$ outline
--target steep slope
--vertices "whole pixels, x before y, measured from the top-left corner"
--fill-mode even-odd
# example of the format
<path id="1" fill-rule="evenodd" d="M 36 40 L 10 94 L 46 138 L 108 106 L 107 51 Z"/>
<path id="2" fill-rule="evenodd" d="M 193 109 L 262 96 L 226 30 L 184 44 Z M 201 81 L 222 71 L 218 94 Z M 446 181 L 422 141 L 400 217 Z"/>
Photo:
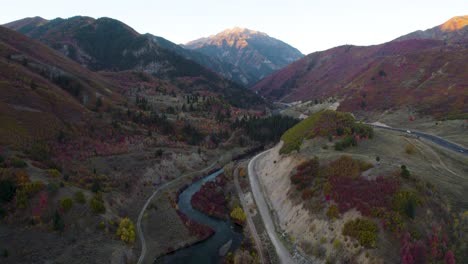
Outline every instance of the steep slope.
<path id="1" fill-rule="evenodd" d="M 58 131 L 66 127 L 72 127 L 82 125 L 87 119 L 88 109 L 94 106 L 98 96 L 103 100 L 120 100 L 120 97 L 109 89 L 111 86 L 110 82 L 99 75 L 88 70 L 42 44 L 4 27 L 0 27 L 0 117 L 2 125 L 0 129 L 0 144 L 23 144 L 30 140 L 49 139 L 57 136 Z"/>
<path id="2" fill-rule="evenodd" d="M 408 40 L 397 42 L 390 42 L 385 44 L 365 47 L 353 46 L 342 46 L 321 52 L 313 53 L 261 81 L 252 88 L 256 91 L 274 100 L 278 100 L 287 102 L 335 97 L 342 100 L 339 109 L 356 112 L 361 111 L 377 111 L 405 107 L 412 107 L 421 112 L 439 117 L 454 117 L 468 112 L 468 85 L 466 81 L 468 77 L 468 67 L 465 62 L 468 58 L 468 49 L 464 45 L 452 44 L 444 46 L 443 41 L 433 40 Z"/>
<path id="3" fill-rule="evenodd" d="M 440 25 L 424 31 L 420 30 L 411 33 L 400 37 L 395 40 L 396 41 L 406 40 L 411 39 L 430 39 L 443 40 L 449 42 L 464 42 L 468 41 L 468 14 L 467 15 L 454 17 L 444 23 Z"/>
<path id="4" fill-rule="evenodd" d="M 187 48 L 199 51 L 207 55 L 237 66 L 245 72 L 251 73 L 255 79 L 247 80 L 248 84 L 252 84 L 279 69 L 299 59 L 303 56 L 298 50 L 283 42 L 277 39 L 270 37 L 266 34 L 261 32 L 236 27 L 236 28 L 226 30 L 210 37 L 198 39 L 190 42 L 185 45 Z"/>
<path id="5" fill-rule="evenodd" d="M 205 90 L 221 94 L 233 105 L 237 106 L 248 107 L 254 104 L 261 103 L 261 99 L 250 91 L 220 76 L 214 72 L 203 67 L 190 59 L 168 41 L 149 35 L 142 35 L 120 21 L 108 18 L 93 19 L 95 18 L 77 16 L 67 19 L 58 18 L 33 28 L 29 24 L 25 27 L 15 27 L 18 31 L 38 40 L 59 51 L 84 66 L 94 71 L 114 71 L 135 70 L 147 72 L 157 77 L 180 83 L 186 91 L 196 91 Z M 23 23 L 13 22 L 7 25 L 17 25 Z"/>
<path id="6" fill-rule="evenodd" d="M 120 70 L 139 69 L 159 75 L 163 76 L 180 71 L 184 71 L 177 57 L 172 53 L 162 48 L 148 40 L 146 36 L 140 34 L 128 26 L 119 21 L 108 18 L 95 19 L 88 17 L 82 17 L 78 16 L 67 19 L 58 18 L 32 29 L 28 28 L 19 28 L 16 30 L 31 37 L 37 39 L 51 47 L 60 51 L 75 60 L 93 70 Z"/>
<path id="7" fill-rule="evenodd" d="M 426 263 L 427 259 L 441 260 L 455 257 L 458 263 L 467 259 L 466 246 L 466 224 L 460 228 L 452 224 L 467 209 L 466 193 L 460 185 L 466 181 L 466 159 L 461 155 L 453 156 L 448 152 L 429 142 L 413 137 L 404 137 L 400 133 L 376 129 L 371 140 L 360 137 L 354 146 L 337 151 L 336 147 L 343 139 L 329 123 L 344 125 L 343 118 L 333 119 L 329 112 L 326 118 L 319 118 L 313 127 L 306 125 L 311 121 L 306 119 L 299 123 L 284 135 L 294 136 L 288 132 L 299 128 L 306 134 L 315 134 L 317 130 L 330 133 L 330 140 L 322 136 L 310 137 L 300 145 L 300 150 L 285 155 L 281 154 L 283 142 L 254 159 L 249 163 L 250 175 L 255 175 L 257 179 L 252 185 L 252 189 L 258 189 L 253 184 L 260 185 L 281 230 L 307 254 L 320 259 L 316 262 L 345 263 L 350 259 L 358 263 L 409 263 Z M 410 210 L 401 210 L 400 201 L 419 199 Z M 375 227 L 367 229 L 371 233 L 359 231 L 349 232 L 351 226 L 357 230 L 356 219 L 363 225 Z M 417 153 L 408 154 L 403 151 L 410 144 L 418 149 Z M 448 170 L 436 167 L 438 163 L 447 161 L 452 164 Z M 373 234 L 366 240 L 359 238 L 358 232 Z M 431 240 L 440 241 L 441 236 L 446 236 L 443 248 L 439 247 L 440 242 L 432 243 Z M 417 251 L 413 251 L 413 243 L 421 245 Z M 301 141 L 302 135 L 295 133 L 297 140 Z M 431 152 L 442 155 L 426 155 Z M 318 250 L 329 254 L 317 254 Z M 401 169 L 401 163 L 406 165 Z M 304 125 L 309 128 L 303 130 Z M 431 212 L 431 217 L 426 216 Z"/>

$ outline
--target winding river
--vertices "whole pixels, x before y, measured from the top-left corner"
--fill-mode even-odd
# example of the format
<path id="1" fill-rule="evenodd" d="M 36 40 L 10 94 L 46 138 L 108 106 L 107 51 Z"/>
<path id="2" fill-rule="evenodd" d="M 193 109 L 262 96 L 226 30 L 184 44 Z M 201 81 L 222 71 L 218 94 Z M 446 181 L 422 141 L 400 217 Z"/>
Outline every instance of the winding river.
<path id="1" fill-rule="evenodd" d="M 196 264 L 202 263 L 207 264 L 211 263 L 215 264 L 220 262 L 221 258 L 219 254 L 219 249 L 231 241 L 230 251 L 233 251 L 239 247 L 243 237 L 241 228 L 237 226 L 229 220 L 221 220 L 208 216 L 192 207 L 191 202 L 191 198 L 201 187 L 204 183 L 215 179 L 215 178 L 224 171 L 221 169 L 195 182 L 182 192 L 179 197 L 178 207 L 187 217 L 199 223 L 211 227 L 215 232 L 215 234 L 206 240 L 176 251 L 173 254 L 167 255 L 155 261 L 155 263 L 182 263 L 187 264 L 191 263 Z"/>

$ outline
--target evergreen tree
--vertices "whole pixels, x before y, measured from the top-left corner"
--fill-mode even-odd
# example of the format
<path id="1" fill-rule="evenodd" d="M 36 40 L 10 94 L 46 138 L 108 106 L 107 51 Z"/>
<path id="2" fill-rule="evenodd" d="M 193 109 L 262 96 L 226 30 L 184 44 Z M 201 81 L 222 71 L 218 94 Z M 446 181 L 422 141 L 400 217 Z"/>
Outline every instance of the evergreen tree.
<path id="1" fill-rule="evenodd" d="M 53 226 L 54 230 L 56 230 L 62 232 L 64 229 L 64 222 L 62 218 L 62 217 L 57 210 L 56 210 L 53 216 Z"/>

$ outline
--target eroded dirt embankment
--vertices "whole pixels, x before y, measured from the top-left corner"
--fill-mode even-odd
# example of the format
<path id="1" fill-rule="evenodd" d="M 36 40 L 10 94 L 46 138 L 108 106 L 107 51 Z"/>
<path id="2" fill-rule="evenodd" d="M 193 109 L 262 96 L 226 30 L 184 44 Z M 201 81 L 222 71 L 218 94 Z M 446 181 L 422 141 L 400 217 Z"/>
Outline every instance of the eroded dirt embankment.
<path id="1" fill-rule="evenodd" d="M 301 201 L 295 201 L 289 193 L 294 186 L 291 186 L 290 176 L 292 172 L 305 158 L 300 155 L 280 155 L 281 142 L 268 153 L 259 159 L 257 163 L 257 171 L 264 193 L 273 212 L 275 222 L 279 225 L 281 230 L 304 251 L 308 255 L 318 257 L 316 252 L 318 248 L 325 256 L 335 254 L 336 249 L 329 241 L 339 240 L 343 242 L 344 238 L 341 233 L 344 223 L 349 220 L 360 216 L 360 213 L 355 210 L 351 210 L 345 213 L 341 218 L 334 221 L 330 221 L 323 217 L 309 212 Z M 363 256 L 357 256 L 361 263 L 368 263 L 368 259 Z"/>

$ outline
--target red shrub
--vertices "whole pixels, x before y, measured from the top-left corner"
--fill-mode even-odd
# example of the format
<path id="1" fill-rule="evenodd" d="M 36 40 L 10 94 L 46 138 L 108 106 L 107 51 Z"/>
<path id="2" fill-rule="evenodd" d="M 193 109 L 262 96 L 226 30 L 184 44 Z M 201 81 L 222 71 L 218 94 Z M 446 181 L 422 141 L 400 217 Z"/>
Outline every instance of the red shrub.
<path id="1" fill-rule="evenodd" d="M 39 201 L 38 205 L 32 208 L 32 213 L 33 215 L 38 217 L 42 216 L 43 211 L 47 208 L 48 204 L 48 197 L 47 192 L 43 191 L 42 191 L 39 196 Z"/>
<path id="2" fill-rule="evenodd" d="M 203 184 L 199 191 L 195 193 L 192 197 L 191 202 L 192 206 L 198 210 L 203 212 L 211 216 L 222 219 L 227 219 L 227 202 L 224 193 L 223 189 L 226 183 L 224 175 L 219 175 L 215 181 L 210 181 Z"/>
<path id="3" fill-rule="evenodd" d="M 401 245 L 400 255 L 402 264 L 413 264 L 426 263 L 426 249 L 423 242 L 421 241 L 417 241 L 413 243 L 411 240 L 411 236 L 409 233 L 405 233 L 402 238 Z"/>
<path id="4" fill-rule="evenodd" d="M 214 234 L 214 230 L 208 226 L 200 224 L 188 218 L 186 215 L 179 211 L 177 211 L 178 214 L 180 218 L 185 225 L 189 230 L 191 235 L 197 236 L 198 238 L 203 240 L 208 238 L 209 237 Z"/>
<path id="5" fill-rule="evenodd" d="M 454 264 L 456 263 L 455 258 L 455 257 L 452 251 L 450 251 L 450 250 L 446 252 L 444 260 L 445 260 L 445 264 Z"/>
<path id="6" fill-rule="evenodd" d="M 291 176 L 290 178 L 292 183 L 296 185 L 297 189 L 301 190 L 311 185 L 313 178 L 317 176 L 319 169 L 319 161 L 317 157 L 314 158 L 308 161 L 301 163 L 296 169 L 296 173 L 292 175 Z"/>
<path id="7" fill-rule="evenodd" d="M 370 216 L 373 208 L 383 208 L 390 209 L 393 195 L 398 189 L 400 185 L 398 179 L 394 178 L 385 178 L 381 176 L 378 177 L 374 180 L 367 180 L 363 178 L 352 179 L 347 177 L 341 177 L 333 176 L 328 179 L 331 186 L 331 196 L 334 201 L 338 203 L 340 211 L 343 213 L 353 208 L 355 208 L 365 215 Z"/>

